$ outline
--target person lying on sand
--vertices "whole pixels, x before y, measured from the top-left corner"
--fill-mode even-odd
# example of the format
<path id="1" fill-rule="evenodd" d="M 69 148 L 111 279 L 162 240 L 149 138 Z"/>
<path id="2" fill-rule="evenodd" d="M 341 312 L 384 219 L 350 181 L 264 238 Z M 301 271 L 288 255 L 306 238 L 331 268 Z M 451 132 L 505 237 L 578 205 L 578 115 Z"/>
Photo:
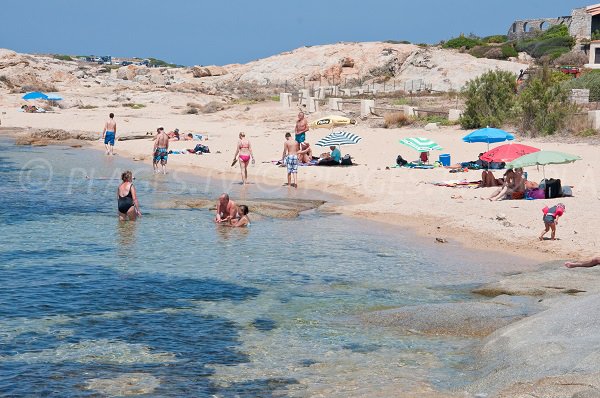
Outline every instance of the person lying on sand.
<path id="1" fill-rule="evenodd" d="M 188 141 L 193 140 L 193 135 L 190 133 L 188 133 L 184 138 L 185 141 Z"/>
<path id="2" fill-rule="evenodd" d="M 596 257 L 589 260 L 580 262 L 565 262 L 565 267 L 570 268 L 574 268 L 583 267 L 587 268 L 592 267 L 599 265 L 600 265 L 600 257 Z"/>
<path id="3" fill-rule="evenodd" d="M 169 140 L 171 141 L 175 141 L 180 140 L 180 138 L 179 129 L 177 128 L 173 131 L 168 133 Z"/>

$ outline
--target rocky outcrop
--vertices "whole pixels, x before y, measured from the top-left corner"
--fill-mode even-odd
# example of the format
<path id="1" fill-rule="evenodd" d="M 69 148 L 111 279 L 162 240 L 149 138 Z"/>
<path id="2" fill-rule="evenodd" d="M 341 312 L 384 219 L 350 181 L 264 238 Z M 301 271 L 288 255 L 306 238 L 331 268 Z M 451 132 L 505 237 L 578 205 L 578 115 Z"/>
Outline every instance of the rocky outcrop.
<path id="1" fill-rule="evenodd" d="M 498 329 L 538 311 L 539 309 L 534 300 L 515 300 L 508 297 L 504 297 L 493 300 L 482 302 L 473 301 L 469 302 L 447 303 L 410 306 L 401 308 L 367 313 L 359 317 L 362 323 L 369 326 L 379 326 L 392 328 L 403 333 L 415 333 L 436 336 L 485 337 Z"/>
<path id="2" fill-rule="evenodd" d="M 298 217 L 301 212 L 317 208 L 326 202 L 318 200 L 306 200 L 296 199 L 292 200 L 280 199 L 274 199 L 272 200 L 266 199 L 264 200 L 247 200 L 242 203 L 247 205 L 252 213 L 265 217 L 280 218 L 293 218 Z M 164 207 L 208 209 L 215 210 L 215 201 L 207 199 L 205 200 L 178 200 L 173 203 L 166 203 L 162 206 Z"/>
<path id="3" fill-rule="evenodd" d="M 212 65 L 213 66 L 208 66 L 204 67 L 200 66 L 195 66 L 191 68 L 192 73 L 195 78 L 199 78 L 213 76 L 220 76 L 224 75 L 228 73 L 225 67 Z"/>
<path id="4" fill-rule="evenodd" d="M 600 318 L 599 293 L 582 298 L 563 298 L 560 304 L 497 331 L 486 339 L 477 353 L 478 370 L 484 376 L 468 388 L 473 393 L 485 393 L 492 397 L 492 392 L 505 391 L 499 396 L 506 397 L 527 396 L 523 394 L 525 385 L 530 392 L 543 387 L 555 392 L 528 396 L 562 397 L 591 396 L 589 395 L 575 395 L 593 392 L 595 397 L 600 396 L 597 376 L 600 371 Z M 566 385 L 556 382 L 561 375 L 574 384 Z M 588 380 L 591 375 L 596 375 L 593 384 Z M 516 393 L 522 395 L 510 395 Z"/>

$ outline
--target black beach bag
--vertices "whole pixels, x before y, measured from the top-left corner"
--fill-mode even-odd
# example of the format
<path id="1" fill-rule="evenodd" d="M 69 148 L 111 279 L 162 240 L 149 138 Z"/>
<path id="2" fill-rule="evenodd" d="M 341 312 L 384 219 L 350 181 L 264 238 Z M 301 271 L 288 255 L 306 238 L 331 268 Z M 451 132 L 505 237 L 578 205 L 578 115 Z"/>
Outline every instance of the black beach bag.
<path id="1" fill-rule="evenodd" d="M 351 156 L 347 154 L 348 155 L 343 156 L 341 160 L 341 165 L 352 165 L 353 163 L 352 164 Z"/>
<path id="2" fill-rule="evenodd" d="M 561 181 L 560 179 L 547 179 L 542 181 L 545 182 L 545 195 L 546 199 L 549 199 L 558 198 L 562 196 L 562 192 Z"/>

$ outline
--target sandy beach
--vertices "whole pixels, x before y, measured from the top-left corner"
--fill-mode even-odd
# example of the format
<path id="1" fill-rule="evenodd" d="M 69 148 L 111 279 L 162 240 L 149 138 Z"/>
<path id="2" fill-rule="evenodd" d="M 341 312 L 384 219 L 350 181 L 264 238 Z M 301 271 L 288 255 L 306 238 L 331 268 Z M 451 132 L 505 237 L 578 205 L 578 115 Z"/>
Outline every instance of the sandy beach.
<path id="1" fill-rule="evenodd" d="M 588 228 L 600 220 L 600 215 L 592 210 L 600 199 L 597 185 L 600 175 L 600 163 L 597 145 L 585 143 L 563 143 L 550 137 L 542 140 L 517 138 L 517 142 L 547 150 L 559 150 L 581 156 L 582 160 L 568 165 L 547 166 L 545 172 L 547 178 L 560 178 L 563 185 L 572 185 L 574 197 L 557 200 L 508 200 L 496 202 L 485 200 L 497 188 L 451 188 L 431 185 L 438 182 L 463 180 L 474 181 L 480 180 L 481 172 L 451 173 L 446 169 L 423 170 L 392 168 L 399 153 L 407 160 L 417 159 L 417 153 L 398 143 L 401 138 L 420 136 L 432 139 L 443 147 L 443 151 L 431 152 L 432 160 L 442 153 L 450 153 L 453 163 L 474 160 L 487 149 L 486 144 L 467 144 L 461 140 L 468 132 L 459 128 L 442 127 L 434 131 L 426 131 L 422 128 L 403 128 L 387 129 L 372 126 L 379 124 L 376 120 L 358 121 L 357 125 L 344 129 L 359 135 L 363 138 L 360 144 L 342 147 L 342 152 L 351 154 L 357 166 L 348 167 L 299 167 L 299 189 L 317 189 L 345 198 L 329 205 L 333 211 L 413 228 L 418 234 L 460 243 L 468 247 L 481 248 L 528 256 L 535 260 L 585 258 L 597 253 L 595 234 Z M 64 129 L 68 131 L 82 131 L 99 135 L 109 112 L 115 112 L 119 137 L 154 133 L 158 125 L 164 125 L 167 131 L 177 128 L 184 134 L 190 132 L 204 134 L 204 141 L 172 141 L 170 150 L 192 149 L 198 143 L 209 146 L 211 153 L 202 155 L 170 155 L 169 169 L 197 173 L 205 178 L 239 179 L 239 166 L 230 167 L 239 132 L 244 131 L 251 142 L 257 163 L 249 167 L 250 183 L 246 190 L 256 195 L 268 184 L 280 185 L 286 180 L 286 170 L 270 163 L 281 158 L 285 132 L 292 131 L 297 113 L 295 109 L 283 109 L 278 102 L 270 101 L 248 105 L 233 105 L 218 113 L 207 115 L 182 115 L 178 105 L 191 99 L 173 94 L 159 104 L 149 103 L 142 109 L 122 109 L 114 107 L 102 107 L 90 110 L 71 108 L 44 114 L 18 113 L 19 96 L 13 95 L 4 97 L 2 125 L 8 133 L 11 128 Z M 558 227 L 557 240 L 540 242 L 537 238 L 543 227 L 541 208 L 550 205 L 563 201 L 567 210 Z M 117 155 L 147 162 L 150 168 L 151 139 L 116 141 Z M 312 144 L 329 133 L 330 129 L 312 129 L 307 135 L 307 141 Z M 529 179 L 538 182 L 543 178 L 543 170 L 531 167 L 526 169 Z M 331 113 L 325 110 L 308 116 L 309 121 Z M 103 150 L 103 143 L 91 142 L 94 149 Z M 315 155 L 328 150 L 313 145 Z M 501 177 L 503 171 L 495 171 L 496 177 Z"/>

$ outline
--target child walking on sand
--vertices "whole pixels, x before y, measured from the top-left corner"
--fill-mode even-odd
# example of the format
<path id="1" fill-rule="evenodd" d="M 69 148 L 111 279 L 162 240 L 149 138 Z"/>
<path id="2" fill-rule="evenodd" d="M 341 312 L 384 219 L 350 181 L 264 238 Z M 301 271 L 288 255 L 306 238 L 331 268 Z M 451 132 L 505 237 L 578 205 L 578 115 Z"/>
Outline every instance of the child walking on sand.
<path id="1" fill-rule="evenodd" d="M 542 210 L 544 214 L 543 220 L 545 225 L 545 229 L 542 233 L 539 238 L 540 240 L 544 240 L 544 235 L 551 229 L 551 240 L 555 240 L 556 228 L 557 223 L 558 225 L 558 218 L 564 214 L 565 210 L 565 204 L 560 203 L 550 208 L 546 206 Z"/>

